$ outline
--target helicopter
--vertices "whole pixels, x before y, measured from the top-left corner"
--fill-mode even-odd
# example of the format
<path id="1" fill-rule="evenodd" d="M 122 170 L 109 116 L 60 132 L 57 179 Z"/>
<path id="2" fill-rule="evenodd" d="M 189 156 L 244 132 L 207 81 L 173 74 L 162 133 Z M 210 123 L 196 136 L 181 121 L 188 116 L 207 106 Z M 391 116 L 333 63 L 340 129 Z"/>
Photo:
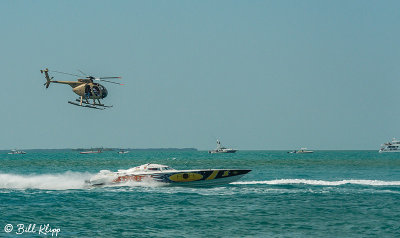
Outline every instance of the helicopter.
<path id="1" fill-rule="evenodd" d="M 103 110 L 113 106 L 108 106 L 101 103 L 99 99 L 104 99 L 108 94 L 107 89 L 102 85 L 93 81 L 101 81 L 120 85 L 124 85 L 119 83 L 110 81 L 104 79 L 119 79 L 123 77 L 97 77 L 87 75 L 81 71 L 78 71 L 85 75 L 85 78 L 80 78 L 83 76 L 52 70 L 51 72 L 59 73 L 79 77 L 76 81 L 54 81 L 53 78 L 49 76 L 49 69 L 47 68 L 45 69 L 39 71 L 45 74 L 46 81 L 45 85 L 47 90 L 51 82 L 52 83 L 66 84 L 72 87 L 73 92 L 77 94 L 81 98 L 74 100 L 77 102 L 69 101 L 67 102 L 71 104 L 77 106 L 90 108 Z M 89 103 L 89 99 L 93 99 L 93 103 Z"/>

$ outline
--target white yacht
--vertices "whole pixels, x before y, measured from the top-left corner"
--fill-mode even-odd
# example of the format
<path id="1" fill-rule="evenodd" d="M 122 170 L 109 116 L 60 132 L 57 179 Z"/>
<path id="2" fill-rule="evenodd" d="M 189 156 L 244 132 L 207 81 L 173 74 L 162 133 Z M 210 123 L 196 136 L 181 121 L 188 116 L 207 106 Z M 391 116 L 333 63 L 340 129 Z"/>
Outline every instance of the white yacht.
<path id="1" fill-rule="evenodd" d="M 301 148 L 300 150 L 296 150 L 288 152 L 289 153 L 294 153 L 298 154 L 305 153 L 311 153 L 315 152 L 311 150 L 307 150 L 307 148 Z"/>
<path id="2" fill-rule="evenodd" d="M 98 150 L 90 149 L 92 150 L 85 151 L 81 151 L 80 154 L 90 154 L 101 153 L 104 151 L 101 149 L 96 149 Z"/>
<path id="3" fill-rule="evenodd" d="M 94 151 L 96 150 L 91 150 L 89 151 L 83 151 L 79 153 L 82 154 L 91 154 L 98 153 L 102 153 L 102 151 L 100 150 Z"/>
<path id="4" fill-rule="evenodd" d="M 12 151 L 7 154 L 26 154 L 26 152 L 25 151 L 17 150 L 13 149 L 15 150 L 10 150 Z"/>
<path id="5" fill-rule="evenodd" d="M 215 150 L 211 150 L 208 152 L 213 154 L 216 153 L 235 153 L 237 150 L 229 148 L 223 147 L 218 139 L 217 140 L 217 147 Z"/>
<path id="6" fill-rule="evenodd" d="M 387 142 L 381 145 L 381 147 L 379 151 L 379 153 L 390 152 L 400 152 L 400 141 L 395 138 L 393 138 L 391 142 Z"/>
<path id="7" fill-rule="evenodd" d="M 129 151 L 121 149 L 118 153 L 119 154 L 125 154 L 129 153 Z"/>
<path id="8" fill-rule="evenodd" d="M 231 183 L 239 179 L 252 170 L 236 169 L 212 169 L 190 170 L 177 170 L 165 165 L 155 164 L 150 164 L 150 163 L 124 170 L 118 170 L 116 173 L 108 170 L 102 170 L 87 181 L 87 183 L 94 186 L 103 185 L 116 185 L 128 182 L 147 182 L 152 181 L 157 182 L 163 185 L 188 186 L 213 186 Z"/>

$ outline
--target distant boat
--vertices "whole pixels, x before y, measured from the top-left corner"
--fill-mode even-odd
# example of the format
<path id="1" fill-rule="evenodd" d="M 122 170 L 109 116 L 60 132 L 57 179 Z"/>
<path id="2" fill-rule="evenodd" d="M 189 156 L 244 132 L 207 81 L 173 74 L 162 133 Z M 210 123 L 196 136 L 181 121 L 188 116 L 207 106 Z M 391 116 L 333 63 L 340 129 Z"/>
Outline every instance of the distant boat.
<path id="1" fill-rule="evenodd" d="M 217 140 L 217 147 L 215 150 L 211 150 L 208 152 L 213 154 L 216 153 L 235 153 L 237 150 L 229 148 L 223 147 L 218 139 Z"/>
<path id="2" fill-rule="evenodd" d="M 117 153 L 120 154 L 126 154 L 130 152 L 122 149 Z"/>
<path id="3" fill-rule="evenodd" d="M 294 153 L 298 154 L 305 153 L 312 153 L 315 151 L 307 150 L 307 148 L 302 148 L 299 150 L 290 151 L 287 153 Z"/>
<path id="4" fill-rule="evenodd" d="M 27 154 L 25 153 L 27 152 L 23 151 L 18 150 L 18 151 L 14 149 L 15 150 L 10 150 L 12 151 L 7 154 Z"/>
<path id="5" fill-rule="evenodd" d="M 79 153 L 81 154 L 91 154 L 98 153 L 102 153 L 102 151 L 103 150 L 99 149 L 97 150 L 83 151 Z"/>
<path id="6" fill-rule="evenodd" d="M 379 151 L 379 153 L 390 152 L 400 152 L 400 141 L 393 138 L 391 142 L 387 142 L 381 145 L 381 147 Z"/>

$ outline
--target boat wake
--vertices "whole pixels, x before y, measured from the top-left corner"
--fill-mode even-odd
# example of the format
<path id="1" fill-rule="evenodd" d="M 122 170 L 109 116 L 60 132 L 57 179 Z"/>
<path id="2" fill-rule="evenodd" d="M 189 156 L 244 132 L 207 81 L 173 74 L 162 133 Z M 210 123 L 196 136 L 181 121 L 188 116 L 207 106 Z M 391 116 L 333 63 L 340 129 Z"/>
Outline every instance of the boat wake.
<path id="1" fill-rule="evenodd" d="M 330 181 L 318 180 L 296 179 L 280 179 L 278 180 L 256 181 L 241 181 L 232 183 L 232 184 L 249 185 L 256 185 L 260 184 L 271 185 L 286 185 L 301 184 L 310 185 L 331 186 L 339 186 L 349 184 L 357 185 L 374 186 L 400 186 L 400 181 L 392 181 L 370 180 L 350 180 Z"/>
<path id="2" fill-rule="evenodd" d="M 33 174 L 25 175 L 0 173 L 0 189 L 31 189 L 54 190 L 86 189 L 94 188 L 94 187 L 84 182 L 94 175 L 88 172 L 74 172 L 68 171 L 68 172 L 56 174 Z M 348 180 L 330 181 L 318 180 L 296 179 L 279 179 L 275 180 L 255 181 L 241 181 L 230 183 L 234 185 L 304 185 L 327 186 L 357 185 L 372 186 L 400 186 L 400 181 L 365 180 L 353 180 L 355 179 Z M 156 187 L 165 186 L 165 184 L 151 180 L 138 182 L 130 181 L 121 184 L 100 186 L 98 187 Z"/>
<path id="3" fill-rule="evenodd" d="M 89 173 L 84 173 L 74 172 L 68 171 L 68 172 L 57 174 L 32 174 L 28 175 L 10 174 L 6 174 L 0 173 L 0 189 L 36 189 L 57 190 L 78 189 L 82 189 L 87 187 L 84 180 L 88 178 L 93 175 Z"/>
<path id="4" fill-rule="evenodd" d="M 0 189 L 30 189 L 53 190 L 85 189 L 88 189 L 98 187 L 121 187 L 125 186 L 130 187 L 158 187 L 164 185 L 152 180 L 144 180 L 140 182 L 130 181 L 114 185 L 94 186 L 91 185 L 86 182 L 93 174 L 86 172 L 74 172 L 68 171 L 68 172 L 57 174 L 32 174 L 28 175 L 12 174 L 8 174 L 0 173 Z"/>

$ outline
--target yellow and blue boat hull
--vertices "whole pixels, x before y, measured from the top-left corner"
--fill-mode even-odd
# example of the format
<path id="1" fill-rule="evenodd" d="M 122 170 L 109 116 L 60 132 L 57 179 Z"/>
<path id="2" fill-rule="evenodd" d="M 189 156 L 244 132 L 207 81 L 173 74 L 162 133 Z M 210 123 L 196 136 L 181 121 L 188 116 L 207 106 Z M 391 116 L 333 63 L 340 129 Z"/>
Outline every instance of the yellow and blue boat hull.
<path id="1" fill-rule="evenodd" d="M 236 181 L 246 174 L 252 170 L 223 169 L 218 169 L 214 170 L 191 170 L 175 172 L 155 174 L 151 176 L 155 181 L 164 183 L 168 183 L 169 185 L 188 186 L 213 186 L 227 184 Z"/>

